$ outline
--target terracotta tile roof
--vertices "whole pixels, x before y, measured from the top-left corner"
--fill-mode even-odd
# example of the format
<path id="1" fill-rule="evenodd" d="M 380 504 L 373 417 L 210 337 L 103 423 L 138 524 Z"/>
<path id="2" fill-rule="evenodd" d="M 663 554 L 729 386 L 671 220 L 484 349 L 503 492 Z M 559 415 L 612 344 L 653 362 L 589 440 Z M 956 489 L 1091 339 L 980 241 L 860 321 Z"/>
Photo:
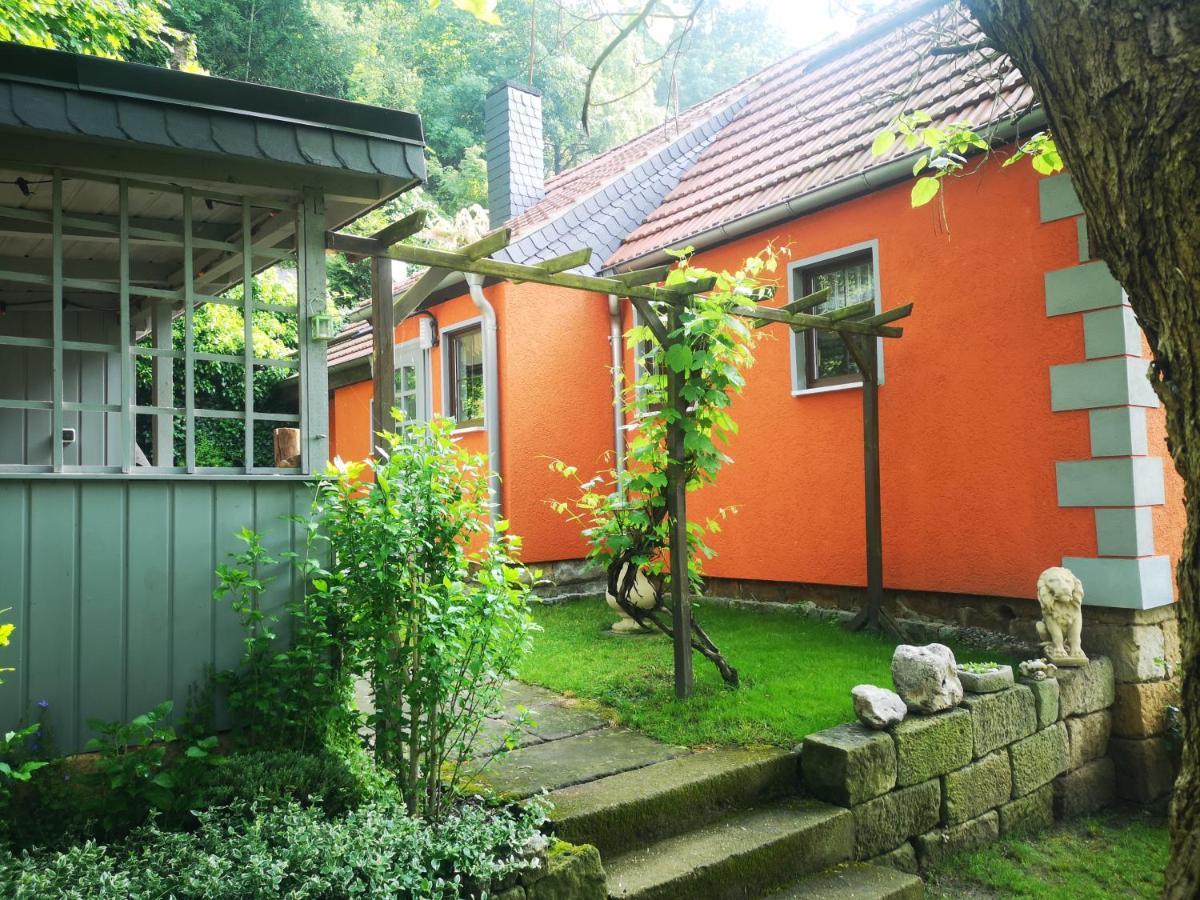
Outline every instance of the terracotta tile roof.
<path id="1" fill-rule="evenodd" d="M 925 109 L 938 121 L 965 120 L 980 124 L 1032 105 L 1032 93 L 1011 65 L 982 72 L 977 54 L 931 55 L 932 42 L 970 44 L 982 36 L 972 21 L 952 18 L 951 8 L 925 3 L 889 20 L 873 38 L 852 37 L 831 48 L 799 53 L 766 70 L 730 125 L 716 136 L 670 194 L 607 260 L 606 268 L 629 262 L 666 247 L 679 246 L 697 235 L 847 178 L 855 177 L 906 153 L 899 145 L 885 158 L 873 157 L 869 149 L 876 134 L 904 110 Z"/>

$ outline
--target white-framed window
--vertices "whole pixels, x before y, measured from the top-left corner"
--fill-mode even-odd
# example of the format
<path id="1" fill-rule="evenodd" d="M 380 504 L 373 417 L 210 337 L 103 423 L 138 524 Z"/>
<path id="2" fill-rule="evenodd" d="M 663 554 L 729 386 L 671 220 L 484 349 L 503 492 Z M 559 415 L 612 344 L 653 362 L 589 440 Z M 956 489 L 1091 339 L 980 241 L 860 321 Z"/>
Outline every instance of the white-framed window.
<path id="1" fill-rule="evenodd" d="M 826 288 L 830 290 L 830 299 L 806 312 L 820 314 L 870 301 L 874 310 L 863 315 L 875 315 L 882 311 L 879 286 L 878 241 L 870 241 L 793 262 L 788 268 L 789 302 Z M 862 382 L 861 373 L 841 338 L 835 333 L 809 329 L 794 334 L 792 342 L 792 391 L 795 395 L 859 387 Z M 879 344 L 879 382 L 883 382 L 882 339 Z"/>
<path id="2" fill-rule="evenodd" d="M 441 344 L 442 350 L 443 414 L 453 419 L 459 429 L 482 428 L 485 424 L 485 403 L 484 350 L 481 320 L 475 319 L 442 330 Z"/>
<path id="3" fill-rule="evenodd" d="M 419 338 L 397 344 L 394 350 L 395 406 L 404 413 L 406 423 L 422 423 L 428 421 L 431 415 L 431 407 L 428 352 L 421 348 Z M 374 397 L 368 401 L 367 429 L 371 448 L 375 446 L 376 440 L 374 421 Z"/>

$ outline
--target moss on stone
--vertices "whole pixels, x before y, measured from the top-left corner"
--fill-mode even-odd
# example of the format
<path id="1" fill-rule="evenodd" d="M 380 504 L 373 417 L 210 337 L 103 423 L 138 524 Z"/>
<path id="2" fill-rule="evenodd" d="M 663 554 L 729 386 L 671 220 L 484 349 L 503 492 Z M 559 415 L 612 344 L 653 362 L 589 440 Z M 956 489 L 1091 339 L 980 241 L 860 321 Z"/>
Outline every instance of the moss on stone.
<path id="1" fill-rule="evenodd" d="M 1009 748 L 1012 764 L 1014 797 L 1021 797 L 1049 782 L 1067 769 L 1069 759 L 1066 727 L 1064 723 L 1059 722 L 1052 726 L 1015 743 Z"/>
<path id="2" fill-rule="evenodd" d="M 1051 826 L 1054 822 L 1053 793 L 1052 786 L 1047 784 L 1026 795 L 1001 806 L 998 811 L 999 815 L 1000 835 L 1005 836 L 1021 837 L 1040 831 Z"/>
<path id="3" fill-rule="evenodd" d="M 575 845 L 556 840 L 548 851 L 545 871 L 538 873 L 530 873 L 525 878 L 525 894 L 528 900 L 607 900 L 607 883 L 599 852 L 593 845 Z"/>
<path id="4" fill-rule="evenodd" d="M 896 747 L 888 733 L 870 730 L 857 723 L 850 723 L 810 735 L 804 742 L 801 757 L 801 767 L 805 784 L 813 796 L 844 806 L 853 806 L 879 796 L 892 789 L 897 783 Z"/>
<path id="5" fill-rule="evenodd" d="M 916 784 L 960 768 L 971 761 L 973 741 L 971 716 L 967 711 L 957 709 L 930 716 L 912 715 L 891 729 L 896 746 L 897 768 L 896 784 L 901 787 Z"/>
<path id="6" fill-rule="evenodd" d="M 1115 683 L 1112 662 L 1106 657 L 1094 657 L 1085 667 L 1059 669 L 1057 676 L 1060 688 L 1060 717 L 1079 715 L 1104 709 L 1112 705 L 1115 695 Z"/>
<path id="7" fill-rule="evenodd" d="M 997 839 L 999 835 L 999 822 L 998 815 L 994 810 L 983 815 L 959 824 L 925 833 L 914 839 L 919 863 L 923 870 L 939 865 L 948 856 L 956 852 L 980 847 Z"/>
<path id="8" fill-rule="evenodd" d="M 906 873 L 915 874 L 918 870 L 918 862 L 915 848 L 911 842 L 907 841 L 895 849 L 867 860 L 868 864 L 892 868 Z"/>
<path id="9" fill-rule="evenodd" d="M 1059 701 L 1060 687 L 1057 679 L 1049 678 L 1044 680 L 1022 679 L 1020 683 L 1030 689 L 1033 695 L 1038 729 L 1046 728 L 1058 720 L 1060 713 L 1060 705 Z"/>
<path id="10" fill-rule="evenodd" d="M 1055 817 L 1061 819 L 1094 813 L 1112 804 L 1115 799 L 1115 768 L 1112 759 L 1105 757 L 1088 762 L 1081 767 L 1055 779 L 1052 785 Z"/>
<path id="11" fill-rule="evenodd" d="M 943 795 L 942 822 L 947 825 L 959 824 L 975 817 L 1008 801 L 1012 793 L 1012 772 L 1008 753 L 1002 750 L 988 755 L 977 761 L 943 777 Z"/>
<path id="12" fill-rule="evenodd" d="M 973 753 L 976 758 L 980 758 L 998 749 L 1030 735 L 1036 730 L 1037 724 L 1036 708 L 1032 691 L 1024 685 L 1018 685 L 1006 690 L 985 694 L 969 695 L 964 698 L 963 705 L 971 714 L 973 735 Z"/>
<path id="13" fill-rule="evenodd" d="M 926 832 L 937 824 L 940 816 L 941 792 L 939 779 L 932 779 L 923 783 L 899 789 L 853 808 L 855 831 L 856 859 L 864 860 L 892 850 L 911 837 Z"/>
<path id="14" fill-rule="evenodd" d="M 1106 755 L 1111 729 L 1112 716 L 1110 710 L 1102 710 L 1091 714 L 1071 717 L 1065 720 L 1068 734 L 1069 750 L 1069 770 L 1076 770 L 1087 763 Z"/>

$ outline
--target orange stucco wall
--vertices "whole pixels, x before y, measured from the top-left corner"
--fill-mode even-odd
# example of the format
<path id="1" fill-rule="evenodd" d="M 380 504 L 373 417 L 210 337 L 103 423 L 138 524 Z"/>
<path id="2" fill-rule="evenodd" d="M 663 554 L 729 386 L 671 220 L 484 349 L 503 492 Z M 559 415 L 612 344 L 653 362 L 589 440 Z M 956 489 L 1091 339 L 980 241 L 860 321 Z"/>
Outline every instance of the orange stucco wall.
<path id="1" fill-rule="evenodd" d="M 578 466 L 585 479 L 598 471 L 613 446 L 610 359 L 606 297 L 538 285 L 503 283 L 485 287 L 485 295 L 496 310 L 498 326 L 501 426 L 502 509 L 523 541 L 525 560 L 532 562 L 579 558 L 587 551 L 578 531 L 550 509 L 548 500 L 570 498 L 574 488 L 548 468 L 552 458 Z M 364 381 L 334 390 L 331 400 L 332 453 L 346 459 L 361 459 L 369 454 L 371 382 Z M 479 317 L 479 311 L 466 294 L 436 305 L 431 311 L 438 322 L 438 333 Z M 429 379 L 433 413 L 443 414 L 443 346 L 440 340 L 429 354 Z M 486 433 L 480 428 L 460 431 L 457 438 L 472 451 L 487 453 Z M 416 338 L 419 326 L 414 318 L 397 326 L 397 343 Z"/>
<path id="2" fill-rule="evenodd" d="M 988 164 L 976 176 L 947 184 L 944 203 L 913 211 L 906 183 L 813 214 L 700 254 L 697 263 L 716 269 L 736 266 L 770 241 L 797 260 L 867 241 L 877 241 L 883 307 L 917 303 L 901 339 L 886 342 L 880 402 L 885 583 L 892 588 L 1032 598 L 1036 573 L 1067 555 L 1096 555 L 1093 511 L 1058 507 L 1054 462 L 1090 457 L 1087 412 L 1051 413 L 1048 367 L 1084 359 L 1081 316 L 1046 317 L 1043 274 L 1078 262 L 1075 222 L 1039 222 L 1037 177 L 1028 167 Z M 790 333 L 770 328 L 758 348 L 745 392 L 732 407 L 741 432 L 728 448 L 734 462 L 691 502 L 695 516 L 733 503 L 740 511 L 712 541 L 719 555 L 707 568 L 712 576 L 843 585 L 865 584 L 861 396 L 859 388 L 796 396 L 791 391 Z M 613 443 L 607 304 L 604 297 L 529 284 L 489 287 L 499 318 L 504 509 L 531 562 L 580 557 L 585 549 L 576 529 L 552 511 L 546 501 L 570 496 L 568 486 L 546 467 L 552 457 L 579 466 L 585 478 L 604 464 Z M 350 457 L 366 455 L 368 383 L 338 389 L 333 399 L 335 452 Z M 1181 490 L 1168 460 L 1168 507 L 1155 510 L 1157 552 L 1174 552 L 1182 538 Z M 434 308 L 440 328 L 478 315 L 465 295 Z M 1150 412 L 1151 452 L 1164 455 L 1161 412 Z M 442 409 L 439 347 L 432 352 L 433 409 Z M 484 450 L 483 434 L 467 434 L 472 449 Z M 399 329 L 400 340 L 416 334 L 411 321 Z M 780 303 L 788 292 L 780 271 Z"/>

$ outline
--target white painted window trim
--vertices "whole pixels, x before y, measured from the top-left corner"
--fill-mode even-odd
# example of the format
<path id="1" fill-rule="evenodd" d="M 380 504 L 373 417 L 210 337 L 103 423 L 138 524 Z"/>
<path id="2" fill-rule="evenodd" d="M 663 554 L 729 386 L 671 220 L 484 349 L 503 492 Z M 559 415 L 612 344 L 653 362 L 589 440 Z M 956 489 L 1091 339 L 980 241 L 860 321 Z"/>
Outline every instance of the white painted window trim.
<path id="1" fill-rule="evenodd" d="M 798 292 L 797 281 L 803 270 L 835 261 L 839 258 L 866 251 L 871 251 L 873 273 L 875 312 L 882 313 L 882 295 L 879 260 L 879 239 L 872 239 L 791 262 L 787 267 L 787 299 L 789 303 L 803 295 Z M 795 397 L 805 396 L 829 392 L 862 389 L 862 380 L 825 386 L 807 387 L 804 373 L 801 368 L 803 332 L 793 332 L 789 344 L 789 360 L 791 379 L 791 394 Z M 878 384 L 884 384 L 884 338 L 877 338 L 878 360 Z"/>
<path id="2" fill-rule="evenodd" d="M 450 355 L 448 351 L 447 340 L 456 333 L 478 327 L 482 334 L 483 322 L 481 315 L 445 326 L 439 326 L 439 345 L 442 349 L 440 356 L 441 389 L 440 394 L 442 416 L 453 421 L 449 408 L 449 380 L 452 376 L 449 370 Z M 486 413 L 487 408 L 486 395 L 493 387 L 488 383 L 485 370 L 484 385 L 484 425 L 457 427 L 452 431 L 452 435 L 465 434 L 486 431 L 488 425 Z"/>

